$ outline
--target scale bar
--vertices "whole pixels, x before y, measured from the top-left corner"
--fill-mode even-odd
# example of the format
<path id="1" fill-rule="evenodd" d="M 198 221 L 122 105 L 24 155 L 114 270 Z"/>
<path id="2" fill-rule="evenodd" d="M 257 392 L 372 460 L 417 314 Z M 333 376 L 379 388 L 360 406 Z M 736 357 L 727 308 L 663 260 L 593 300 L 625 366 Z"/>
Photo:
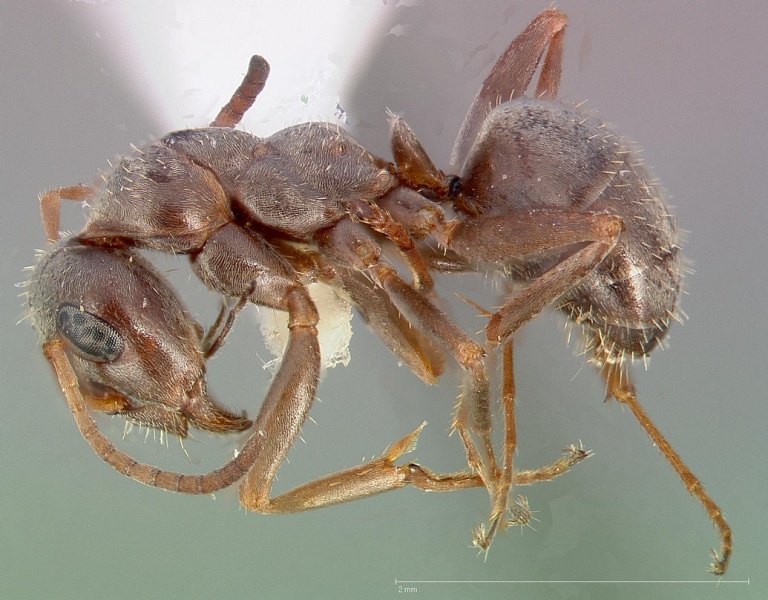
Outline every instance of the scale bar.
<path id="1" fill-rule="evenodd" d="M 750 579 L 742 580 L 403 580 L 395 579 L 395 585 L 402 584 L 554 584 L 649 584 L 707 584 L 711 585 L 742 584 L 750 585 Z"/>

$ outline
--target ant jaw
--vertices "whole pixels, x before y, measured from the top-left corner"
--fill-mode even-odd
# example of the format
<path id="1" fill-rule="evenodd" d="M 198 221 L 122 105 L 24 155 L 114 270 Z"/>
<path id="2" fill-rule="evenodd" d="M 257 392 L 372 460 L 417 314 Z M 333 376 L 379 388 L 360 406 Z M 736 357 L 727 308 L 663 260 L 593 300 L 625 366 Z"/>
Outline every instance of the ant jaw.
<path id="1" fill-rule="evenodd" d="M 237 415 L 217 405 L 207 393 L 204 376 L 200 376 L 187 394 L 186 402 L 182 410 L 181 418 L 200 430 L 215 433 L 225 433 L 245 431 L 252 426 L 252 421 L 245 417 L 245 413 Z"/>

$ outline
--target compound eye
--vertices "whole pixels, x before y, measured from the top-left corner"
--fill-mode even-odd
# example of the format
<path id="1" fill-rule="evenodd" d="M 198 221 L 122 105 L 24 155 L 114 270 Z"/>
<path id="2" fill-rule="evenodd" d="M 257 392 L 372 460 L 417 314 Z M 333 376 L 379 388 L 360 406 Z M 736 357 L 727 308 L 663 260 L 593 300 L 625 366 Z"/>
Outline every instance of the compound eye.
<path id="1" fill-rule="evenodd" d="M 57 326 L 59 330 L 83 357 L 96 362 L 111 362 L 115 360 L 121 355 L 124 345 L 123 339 L 115 329 L 102 319 L 82 310 L 78 306 L 70 304 L 62 304 L 57 310 Z"/>

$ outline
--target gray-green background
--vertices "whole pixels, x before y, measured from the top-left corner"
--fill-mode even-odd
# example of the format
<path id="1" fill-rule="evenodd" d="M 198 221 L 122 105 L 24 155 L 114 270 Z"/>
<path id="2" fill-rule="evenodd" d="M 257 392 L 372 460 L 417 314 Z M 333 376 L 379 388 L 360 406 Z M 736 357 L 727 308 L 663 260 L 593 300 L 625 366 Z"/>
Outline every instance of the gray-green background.
<path id="1" fill-rule="evenodd" d="M 243 513 L 234 491 L 220 492 L 215 500 L 169 494 L 128 481 L 102 464 L 79 436 L 27 320 L 17 286 L 43 240 L 35 196 L 44 189 L 91 180 L 117 154 L 172 129 L 205 122 L 157 117 L 142 91 L 127 82 L 106 35 L 93 21 L 116 4 L 2 1 L 0 7 L 0 227 L 0 598 L 331 598 L 392 597 L 401 592 L 395 579 L 419 597 L 589 598 L 752 598 L 766 594 L 766 399 L 768 343 L 766 152 L 768 145 L 765 2 L 558 2 L 570 16 L 562 93 L 570 102 L 584 101 L 645 149 L 644 156 L 671 193 L 681 227 L 690 231 L 684 250 L 696 273 L 687 279 L 683 306 L 691 321 L 673 328 L 669 349 L 655 352 L 649 372 L 637 372 L 639 394 L 649 413 L 722 507 L 735 531 L 735 553 L 727 580 L 718 587 L 704 571 L 716 533 L 629 414 L 614 403 L 604 404 L 602 385 L 564 343 L 560 317 L 547 314 L 520 332 L 517 346 L 519 466 L 534 467 L 554 459 L 566 445 L 581 440 L 596 456 L 555 482 L 524 490 L 537 519 L 531 529 L 500 535 L 485 562 L 469 548 L 469 529 L 486 516 L 487 498 L 480 490 L 438 496 L 404 490 L 353 504 L 295 516 L 265 517 Z M 438 164 L 446 168 L 452 141 L 463 114 L 494 58 L 547 2 L 376 3 L 375 10 L 355 2 L 329 6 L 363 45 L 338 43 L 339 51 L 358 59 L 340 100 L 354 126 L 351 132 L 372 151 L 387 156 L 386 106 L 404 114 Z M 413 457 L 437 469 L 457 468 L 463 461 L 458 439 L 445 435 L 456 390 L 455 373 L 434 389 L 417 382 L 357 320 L 350 366 L 329 371 L 303 436 L 280 475 L 280 490 L 370 457 L 426 419 L 430 422 Z M 163 46 L 175 27 L 190 26 L 199 33 L 191 52 L 222 51 L 232 21 L 253 20 L 255 30 L 285 31 L 284 45 L 313 44 L 302 5 L 226 1 L 220 18 L 200 21 L 198 3 L 160 1 L 140 22 L 166 70 L 178 67 Z M 268 381 L 259 359 L 266 356 L 256 324 L 245 318 L 211 369 L 211 389 L 223 402 L 255 413 Z M 167 448 L 135 431 L 119 444 L 133 454 L 168 468 L 203 471 L 224 461 L 237 442 L 199 437 L 186 443 L 190 463 L 173 439 Z M 215 299 L 190 279 L 183 259 L 161 263 L 206 324 L 215 312 Z M 454 288 L 492 305 L 491 284 L 479 276 L 442 288 L 447 297 Z M 104 417 L 102 429 L 119 442 L 122 423 Z M 210 90 L 204 78 L 196 86 L 226 98 L 243 69 L 237 69 L 229 88 Z M 77 205 L 66 206 L 70 229 L 83 224 Z M 480 330 L 482 323 L 460 308 L 463 325 Z M 542 583 L 542 581 L 643 581 L 647 583 Z M 124 3 L 124 11 L 145 10 L 150 2 Z M 251 52 L 263 52 L 255 35 Z M 354 23 L 350 13 L 371 15 Z"/>

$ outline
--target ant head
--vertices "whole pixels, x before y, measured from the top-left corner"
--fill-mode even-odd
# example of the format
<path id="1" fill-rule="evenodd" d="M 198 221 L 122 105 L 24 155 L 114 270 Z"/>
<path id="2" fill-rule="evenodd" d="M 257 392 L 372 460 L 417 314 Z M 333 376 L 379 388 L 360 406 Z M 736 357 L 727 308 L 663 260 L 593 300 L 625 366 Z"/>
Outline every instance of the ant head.
<path id="1" fill-rule="evenodd" d="M 249 427 L 249 421 L 218 408 L 208 396 L 205 380 L 205 362 L 200 347 L 201 328 L 189 315 L 167 282 L 142 258 L 129 250 L 85 245 L 77 238 L 68 238 L 44 255 L 35 269 L 30 283 L 29 298 L 32 320 L 44 342 L 59 338 L 66 344 L 68 359 L 76 373 L 82 393 L 105 412 L 116 412 L 132 422 L 185 436 L 189 425 L 212 431 L 238 431 Z"/>

